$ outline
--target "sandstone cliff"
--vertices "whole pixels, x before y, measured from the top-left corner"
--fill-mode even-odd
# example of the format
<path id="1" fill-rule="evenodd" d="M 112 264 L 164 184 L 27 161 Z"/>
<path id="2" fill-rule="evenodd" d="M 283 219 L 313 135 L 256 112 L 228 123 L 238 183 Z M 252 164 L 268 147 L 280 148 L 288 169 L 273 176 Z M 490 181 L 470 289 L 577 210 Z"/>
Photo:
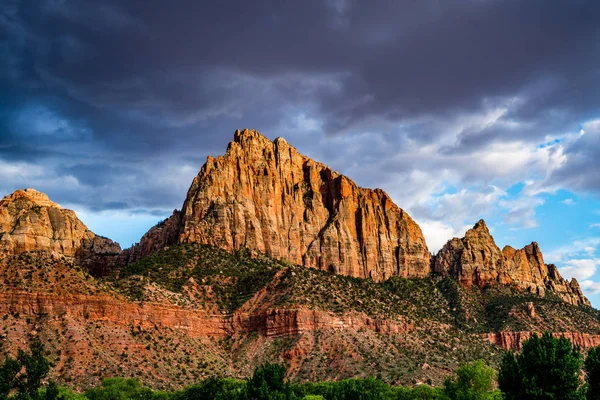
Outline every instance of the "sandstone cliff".
<path id="1" fill-rule="evenodd" d="M 180 215 L 175 215 L 161 227 L 147 233 L 138 246 L 131 250 L 134 259 L 174 242 L 212 244 L 228 250 L 244 247 L 264 253 L 275 258 L 283 258 L 298 264 L 346 275 L 382 281 L 392 276 L 421 277 L 430 274 L 430 255 L 421 230 L 407 213 L 395 205 L 387 194 L 379 189 L 374 190 L 359 188 L 352 180 L 301 154 L 281 137 L 272 142 L 255 130 L 237 131 L 224 156 L 216 158 L 209 157 L 190 187 Z M 179 226 L 179 234 L 176 241 L 171 230 Z"/>
<path id="2" fill-rule="evenodd" d="M 576 305 L 590 305 L 589 300 L 584 297 L 576 280 L 569 282 L 562 278 L 554 265 L 545 265 L 539 245 L 534 242 L 521 249 L 517 250 L 507 245 L 501 252 L 482 219 L 473 228 L 466 232 L 465 237 L 461 239 L 453 238 L 445 245 L 435 257 L 434 270 L 437 274 L 454 276 L 463 286 L 476 285 L 481 288 L 498 283 L 535 293 L 543 298 L 548 290 L 568 303 Z"/>
<path id="3" fill-rule="evenodd" d="M 92 232 L 80 221 L 72 210 L 65 209 L 53 202 L 44 194 L 33 189 L 26 189 L 16 191 L 0 200 L 0 258 L 32 251 L 43 251 L 74 258 L 92 272 L 100 274 L 117 263 L 116 259 L 121 252 L 120 246 L 109 239 L 98 236 Z"/>

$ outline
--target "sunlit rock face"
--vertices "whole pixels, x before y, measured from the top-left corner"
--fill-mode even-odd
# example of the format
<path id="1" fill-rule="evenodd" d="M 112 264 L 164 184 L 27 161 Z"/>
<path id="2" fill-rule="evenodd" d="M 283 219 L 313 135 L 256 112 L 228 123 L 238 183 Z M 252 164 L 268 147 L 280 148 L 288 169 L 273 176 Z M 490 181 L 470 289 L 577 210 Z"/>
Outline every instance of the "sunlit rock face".
<path id="1" fill-rule="evenodd" d="M 175 215 L 155 232 L 149 231 L 134 250 L 137 258 L 167 244 L 173 239 L 172 230 L 179 229 L 177 241 L 212 244 L 228 250 L 244 247 L 264 253 L 272 257 L 286 259 L 294 263 L 346 275 L 382 281 L 392 276 L 422 277 L 431 273 L 430 255 L 421 230 L 408 214 L 393 203 L 384 191 L 360 188 L 350 179 L 303 155 L 281 138 L 271 141 L 255 130 L 237 130 L 224 155 L 217 158 L 209 157 L 192 183 L 180 214 Z"/>
<path id="2" fill-rule="evenodd" d="M 85 224 L 78 219 L 74 211 L 63 208 L 49 199 L 47 195 L 32 189 L 27 189 L 16 191 L 0 200 L 0 257 L 4 257 L 34 251 L 40 251 L 49 252 L 55 255 L 75 258 L 92 272 L 101 273 L 105 272 L 116 264 L 116 260 L 121 252 L 119 245 L 109 239 L 98 236 L 88 229 Z"/>
<path id="3" fill-rule="evenodd" d="M 578 304 L 590 305 L 589 300 L 584 297 L 575 278 L 569 282 L 561 277 L 555 265 L 545 265 L 539 245 L 535 242 L 518 250 L 508 246 L 501 251 L 496 244 L 484 221 L 480 220 L 473 228 L 467 231 L 463 239 L 453 238 L 445 245 L 435 257 L 434 270 L 437 274 L 454 276 L 464 286 L 476 285 L 481 288 L 498 283 L 515 287 L 544 297 L 548 290 L 570 304 Z"/>

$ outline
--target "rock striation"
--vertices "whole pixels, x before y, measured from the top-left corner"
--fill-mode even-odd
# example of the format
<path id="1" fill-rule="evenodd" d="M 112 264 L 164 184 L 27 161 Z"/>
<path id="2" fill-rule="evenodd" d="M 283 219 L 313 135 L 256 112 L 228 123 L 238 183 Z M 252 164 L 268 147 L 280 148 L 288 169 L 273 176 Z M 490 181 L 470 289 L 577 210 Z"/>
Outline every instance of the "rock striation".
<path id="1" fill-rule="evenodd" d="M 437 254 L 433 263 L 435 272 L 444 276 L 454 276 L 462 286 L 476 285 L 481 288 L 495 284 L 509 285 L 521 290 L 525 290 L 543 297 L 548 290 L 566 302 L 576 305 L 590 305 L 589 300 L 584 297 L 577 281 L 573 278 L 570 282 L 562 278 L 555 265 L 545 265 L 539 245 L 535 242 L 518 250 L 508 246 L 501 251 L 496 244 L 484 221 L 480 220 L 473 228 L 467 231 L 464 238 L 452 238 Z"/>
<path id="2" fill-rule="evenodd" d="M 521 349 L 524 342 L 532 336 L 533 332 L 541 336 L 541 332 L 521 331 L 510 331 L 506 332 L 502 332 L 490 333 L 482 334 L 482 337 L 489 342 L 507 350 L 517 351 Z M 599 346 L 600 344 L 600 335 L 574 332 L 553 332 L 553 336 L 557 338 L 563 337 L 571 341 L 575 345 L 583 349 L 587 349 Z"/>
<path id="3" fill-rule="evenodd" d="M 0 258 L 32 251 L 42 251 L 76 259 L 92 272 L 100 274 L 116 265 L 121 252 L 120 246 L 109 239 L 93 234 L 77 217 L 74 211 L 63 208 L 49 199 L 47 195 L 32 189 L 27 189 L 16 191 L 0 200 Z"/>
<path id="4" fill-rule="evenodd" d="M 134 259 L 174 242 L 186 242 L 211 244 L 231 251 L 244 247 L 264 253 L 272 257 L 286 259 L 294 263 L 340 274 L 382 281 L 392 276 L 423 277 L 430 273 L 430 254 L 420 228 L 405 211 L 396 206 L 384 191 L 360 188 L 352 180 L 301 154 L 281 138 L 271 141 L 255 130 L 237 130 L 224 155 L 216 158 L 209 157 L 192 183 L 180 214 L 174 214 L 164 225 L 148 232 L 136 247 L 131 250 Z M 179 227 L 178 236 L 172 233 Z"/>

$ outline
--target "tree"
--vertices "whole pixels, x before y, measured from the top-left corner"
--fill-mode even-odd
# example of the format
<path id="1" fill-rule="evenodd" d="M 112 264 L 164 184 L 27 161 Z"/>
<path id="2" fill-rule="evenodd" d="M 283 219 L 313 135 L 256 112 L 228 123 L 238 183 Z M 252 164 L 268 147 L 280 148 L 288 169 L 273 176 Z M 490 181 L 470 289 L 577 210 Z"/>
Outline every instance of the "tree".
<path id="1" fill-rule="evenodd" d="M 289 387 L 285 381 L 286 371 L 284 365 L 266 363 L 255 370 L 252 377 L 247 381 L 246 388 L 246 398 L 250 400 L 264 400 L 285 399 L 288 391 Z"/>
<path id="2" fill-rule="evenodd" d="M 482 361 L 475 361 L 475 362 L 463 365 L 459 367 L 454 378 L 448 378 L 444 383 L 444 393 L 452 400 L 486 400 L 496 398 L 493 391 L 496 374 L 495 370 L 487 365 Z"/>
<path id="3" fill-rule="evenodd" d="M 528 400 L 545 399 L 579 400 L 584 398 L 580 377 L 583 360 L 580 350 L 564 337 L 556 338 L 546 331 L 541 338 L 536 334 L 523 343 L 522 353 L 516 355 L 509 351 L 504 357 L 501 364 L 498 383 L 507 400 Z"/>
<path id="4" fill-rule="evenodd" d="M 43 346 L 39 340 L 34 340 L 30 345 L 30 352 L 28 353 L 20 349 L 18 350 L 17 360 L 25 371 L 25 373 L 20 375 L 19 379 L 17 381 L 17 391 L 19 395 L 29 399 L 38 399 L 38 391 L 41 387 L 42 380 L 46 377 L 49 371 L 49 363 L 43 354 L 44 352 Z"/>
<path id="5" fill-rule="evenodd" d="M 587 400 L 600 400 L 600 346 L 590 349 L 585 360 L 584 367 L 587 376 L 586 379 L 588 387 L 587 388 Z"/>
<path id="6" fill-rule="evenodd" d="M 17 385 L 17 379 L 18 375 L 22 368 L 21 364 L 15 359 L 7 355 L 4 362 L 0 367 L 0 400 L 7 399 L 9 395 L 12 391 L 16 389 Z"/>
<path id="7" fill-rule="evenodd" d="M 40 395 L 39 390 L 42 386 L 42 382 L 46 377 L 49 371 L 49 363 L 44 354 L 44 348 L 40 341 L 37 339 L 30 343 L 30 349 L 28 353 L 19 348 L 16 359 L 7 355 L 3 363 L 0 367 L 0 400 L 7 399 L 10 394 L 14 392 L 18 400 L 36 400 L 40 399 Z M 43 399 L 51 400 L 55 400 L 60 398 L 57 391 L 56 385 L 50 380 L 49 387 Z"/>

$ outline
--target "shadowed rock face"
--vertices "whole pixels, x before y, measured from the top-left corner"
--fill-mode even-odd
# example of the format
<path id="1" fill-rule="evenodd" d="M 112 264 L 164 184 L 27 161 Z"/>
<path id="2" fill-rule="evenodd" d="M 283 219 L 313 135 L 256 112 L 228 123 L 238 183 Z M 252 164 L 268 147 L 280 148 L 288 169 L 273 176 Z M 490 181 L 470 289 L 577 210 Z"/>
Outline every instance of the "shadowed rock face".
<path id="1" fill-rule="evenodd" d="M 32 251 L 43 251 L 62 256 L 75 258 L 93 273 L 102 274 L 117 264 L 117 259 L 121 251 L 119 245 L 109 239 L 98 236 L 92 232 L 80 221 L 72 210 L 64 209 L 59 205 L 51 201 L 45 194 L 32 189 L 27 189 L 16 191 L 0 200 L 0 258 Z"/>
<path id="2" fill-rule="evenodd" d="M 381 281 L 392 276 L 421 277 L 430 274 L 430 255 L 420 228 L 408 214 L 394 204 L 384 191 L 359 188 L 352 180 L 299 153 L 282 138 L 271 141 L 255 130 L 237 131 L 224 156 L 216 158 L 209 157 L 190 187 L 180 215 L 174 216 L 168 224 L 168 228 L 180 226 L 177 241 L 212 244 L 228 250 L 246 247 L 276 258 L 283 258 L 298 264 L 342 274 Z M 169 242 L 159 243 L 161 237 L 172 236 L 150 231 L 133 251 L 138 256 L 144 256 L 147 250 L 169 244 Z"/>
<path id="3" fill-rule="evenodd" d="M 507 245 L 501 252 L 497 246 L 484 221 L 480 220 L 473 228 L 466 232 L 465 237 L 461 239 L 453 238 L 445 245 L 435 257 L 434 270 L 437 274 L 454 276 L 463 286 L 476 285 L 481 288 L 498 283 L 508 285 L 537 294 L 542 297 L 546 296 L 546 291 L 550 291 L 568 303 L 576 305 L 590 305 L 589 300 L 584 297 L 576 280 L 569 282 L 562 278 L 555 266 L 545 264 L 538 244 L 534 242 L 518 250 Z"/>

